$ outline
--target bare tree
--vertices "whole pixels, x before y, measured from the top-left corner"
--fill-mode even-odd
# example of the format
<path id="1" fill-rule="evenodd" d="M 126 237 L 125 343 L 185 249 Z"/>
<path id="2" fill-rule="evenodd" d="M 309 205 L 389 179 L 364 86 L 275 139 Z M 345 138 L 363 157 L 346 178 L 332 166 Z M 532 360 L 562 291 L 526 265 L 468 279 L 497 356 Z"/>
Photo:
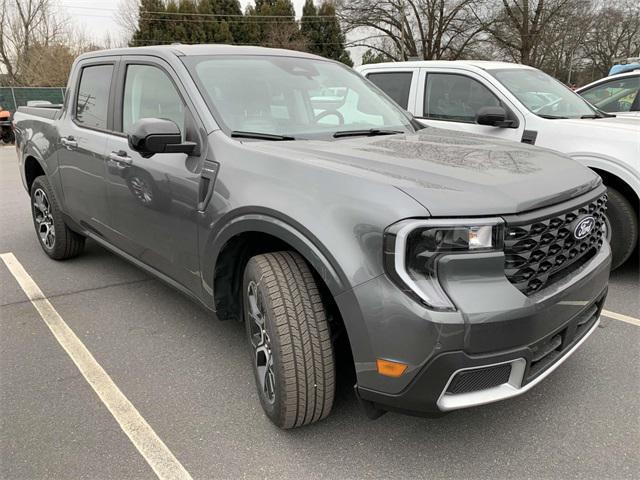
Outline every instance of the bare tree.
<path id="1" fill-rule="evenodd" d="M 296 23 L 286 22 L 273 24 L 266 34 L 265 43 L 266 46 L 274 48 L 283 48 L 292 50 L 303 51 L 307 50 L 307 46 L 305 37 L 301 35 Z"/>
<path id="2" fill-rule="evenodd" d="M 394 60 L 405 60 L 410 57 L 418 57 L 424 59 L 457 59 L 464 55 L 476 40 L 483 27 L 471 12 L 474 0 L 345 0 L 340 2 L 338 10 L 340 17 L 349 31 L 362 33 L 365 38 L 350 42 L 349 46 L 363 46 L 380 53 Z"/>
<path id="3" fill-rule="evenodd" d="M 497 46 L 506 55 L 514 61 L 529 65 L 538 66 L 544 53 L 543 41 L 553 22 L 565 16 L 565 11 L 578 0 L 494 0 L 489 2 L 478 0 L 474 11 Z"/>
<path id="4" fill-rule="evenodd" d="M 131 39 L 138 28 L 139 8 L 140 0 L 120 0 L 115 16 L 115 20 L 124 30 L 127 36 L 127 40 Z"/>
<path id="5" fill-rule="evenodd" d="M 2 21 L 0 29 L 0 55 L 6 75 L 7 83 L 13 85 L 19 85 L 32 56 L 40 49 L 45 48 L 53 44 L 61 38 L 64 28 L 64 23 L 57 18 L 53 9 L 51 0 L 1 0 L 0 7 L 0 17 Z"/>
<path id="6" fill-rule="evenodd" d="M 584 44 L 593 27 L 596 14 L 594 2 L 580 0 L 569 3 L 548 25 L 540 41 L 541 45 L 537 61 L 538 66 L 553 76 L 562 80 L 569 84 L 575 79 L 574 71 L 583 67 L 585 54 Z"/>
<path id="7" fill-rule="evenodd" d="M 586 55 L 591 61 L 595 70 L 602 76 L 606 75 L 616 59 L 640 55 L 640 4 L 632 1 L 608 1 L 602 3 L 596 14 L 593 27 L 589 33 L 585 45 Z"/>

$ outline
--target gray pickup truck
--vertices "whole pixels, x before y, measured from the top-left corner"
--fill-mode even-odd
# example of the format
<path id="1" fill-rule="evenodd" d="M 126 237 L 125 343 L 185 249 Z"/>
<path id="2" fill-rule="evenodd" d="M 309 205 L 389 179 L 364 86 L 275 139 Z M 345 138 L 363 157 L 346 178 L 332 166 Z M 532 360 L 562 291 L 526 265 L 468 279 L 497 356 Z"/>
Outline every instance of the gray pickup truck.
<path id="1" fill-rule="evenodd" d="M 607 197 L 599 176 L 563 155 L 537 147 L 419 125 L 370 82 L 341 64 L 308 54 L 281 50 L 217 45 L 173 46 L 94 51 L 76 59 L 62 107 L 22 107 L 15 116 L 19 165 L 31 202 L 35 231 L 45 253 L 57 261 L 79 255 L 87 238 L 113 251 L 195 299 L 221 320 L 244 321 L 259 398 L 268 417 L 281 428 L 299 427 L 327 417 L 333 405 L 337 373 L 355 369 L 357 398 L 370 417 L 392 410 L 427 416 L 509 398 L 533 388 L 573 353 L 597 327 L 607 290 L 611 252 L 602 230 Z"/>

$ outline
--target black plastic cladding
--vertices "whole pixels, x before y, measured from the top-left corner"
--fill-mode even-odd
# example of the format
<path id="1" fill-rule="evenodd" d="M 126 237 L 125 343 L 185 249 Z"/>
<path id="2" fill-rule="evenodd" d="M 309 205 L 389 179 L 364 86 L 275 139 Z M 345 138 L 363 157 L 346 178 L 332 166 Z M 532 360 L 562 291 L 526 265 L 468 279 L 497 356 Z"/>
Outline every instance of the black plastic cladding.
<path id="1" fill-rule="evenodd" d="M 604 218 L 607 196 L 605 194 L 572 210 L 558 215 L 548 217 L 529 224 L 513 226 L 507 225 L 505 232 L 505 273 L 510 282 L 516 286 L 519 290 L 528 295 L 540 290 L 548 284 L 561 278 L 569 273 L 592 257 L 602 247 L 604 234 Z M 574 238 L 571 224 L 575 219 L 584 214 L 592 215 L 595 219 L 595 228 L 584 239 L 578 240 Z"/>

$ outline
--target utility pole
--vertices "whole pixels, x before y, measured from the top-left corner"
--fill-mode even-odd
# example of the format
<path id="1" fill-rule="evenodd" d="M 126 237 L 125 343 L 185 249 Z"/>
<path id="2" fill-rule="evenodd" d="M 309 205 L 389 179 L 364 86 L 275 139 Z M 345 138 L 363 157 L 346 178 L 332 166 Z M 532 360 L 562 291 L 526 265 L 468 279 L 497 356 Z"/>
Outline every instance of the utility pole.
<path id="1" fill-rule="evenodd" d="M 400 16 L 401 34 L 401 57 L 402 61 L 406 61 L 405 50 L 405 5 L 404 0 L 400 0 L 399 12 Z"/>

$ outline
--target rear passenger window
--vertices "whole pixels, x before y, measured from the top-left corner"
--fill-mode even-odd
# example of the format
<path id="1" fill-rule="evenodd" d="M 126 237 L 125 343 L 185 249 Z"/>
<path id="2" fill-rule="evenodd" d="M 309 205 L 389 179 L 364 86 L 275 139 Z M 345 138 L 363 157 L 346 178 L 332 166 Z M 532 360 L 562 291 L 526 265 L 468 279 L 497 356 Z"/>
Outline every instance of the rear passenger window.
<path id="1" fill-rule="evenodd" d="M 476 114 L 480 108 L 491 106 L 501 106 L 500 101 L 491 91 L 479 82 L 467 76 L 456 74 L 436 74 L 428 73 L 424 99 L 424 117 L 429 119 L 444 120 L 470 123 L 474 123 Z"/>
<path id="2" fill-rule="evenodd" d="M 113 69 L 113 65 L 97 65 L 95 66 L 89 66 L 82 69 L 75 109 L 75 118 L 76 122 L 86 127 L 104 130 L 107 128 L 107 118 L 109 94 Z"/>
<path id="3" fill-rule="evenodd" d="M 365 77 L 368 79 L 387 94 L 401 107 L 406 110 L 408 107 L 408 101 L 410 92 L 410 88 L 413 74 L 412 72 L 382 72 L 380 73 L 370 73 Z"/>

